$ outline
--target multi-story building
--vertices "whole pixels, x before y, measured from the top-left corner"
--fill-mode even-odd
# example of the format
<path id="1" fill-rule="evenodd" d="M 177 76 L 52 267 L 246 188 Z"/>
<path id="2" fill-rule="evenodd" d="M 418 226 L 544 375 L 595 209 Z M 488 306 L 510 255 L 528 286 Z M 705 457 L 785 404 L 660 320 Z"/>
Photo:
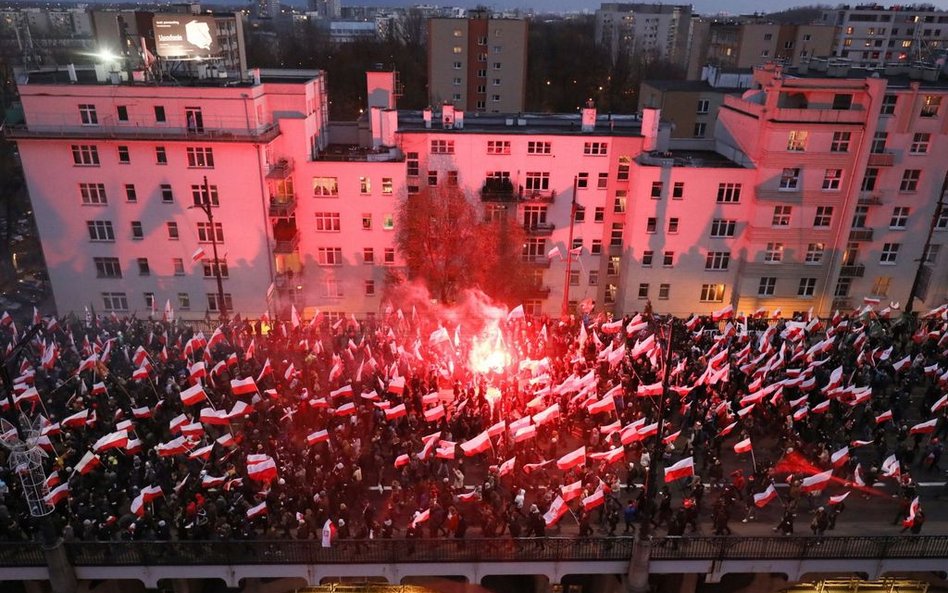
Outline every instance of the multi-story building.
<path id="1" fill-rule="evenodd" d="M 948 269 L 938 259 L 948 228 L 948 211 L 934 216 L 948 167 L 940 152 L 946 137 L 948 83 L 838 72 L 824 71 L 785 71 L 772 66 L 755 70 L 755 88 L 722 98 L 712 150 L 696 149 L 691 141 L 669 140 L 671 126 L 649 107 L 639 116 L 598 115 L 591 104 L 577 114 L 466 115 L 452 105 L 420 112 L 397 111 L 395 73 L 368 73 L 368 114 L 360 123 L 328 124 L 325 80 L 320 72 L 267 72 L 241 84 L 198 79 L 191 84 L 109 84 L 107 80 L 67 80 L 65 72 L 34 75 L 20 89 L 27 124 L 7 131 L 18 143 L 59 311 L 85 307 L 142 313 L 169 300 L 181 316 L 202 317 L 219 310 L 215 271 L 224 271 L 225 299 L 244 315 L 285 312 L 292 302 L 301 310 L 367 315 L 380 311 L 386 278 L 403 265 L 394 241 L 399 204 L 426 185 L 457 185 L 490 217 L 515 217 L 527 232 L 521 256 L 530 267 L 536 292 L 523 303 L 530 312 L 558 314 L 562 303 L 593 299 L 600 308 L 620 313 L 638 310 L 650 299 L 656 310 L 684 315 L 733 305 L 738 310 L 814 311 L 822 315 L 860 305 L 864 296 L 906 303 L 920 259 L 928 262 L 920 297 L 929 306 L 948 298 Z M 197 203 L 212 202 L 213 226 Z M 934 239 L 923 249 L 930 225 Z"/>
<path id="2" fill-rule="evenodd" d="M 880 67 L 890 63 L 910 63 L 921 60 L 930 60 L 948 44 L 948 12 L 927 4 L 882 6 L 872 4 L 853 7 L 845 6 L 823 11 L 822 22 L 836 27 L 836 34 L 833 45 L 833 56 L 846 59 L 854 66 L 867 67 Z"/>
<path id="3" fill-rule="evenodd" d="M 85 54 L 92 54 L 95 50 L 95 33 L 90 12 L 82 8 L 58 9 L 22 8 L 0 10 L 0 53 L 10 65 L 37 67 L 60 63 L 66 63 L 77 58 L 81 61 Z"/>
<path id="4" fill-rule="evenodd" d="M 738 19 L 723 21 L 704 21 L 695 27 L 696 33 L 688 65 L 689 78 L 696 78 L 702 65 L 711 64 L 726 68 L 748 69 L 767 62 L 776 61 L 788 66 L 796 67 L 804 60 L 816 57 L 827 57 L 831 55 L 835 29 L 834 25 L 816 24 L 787 24 Z"/>
<path id="5" fill-rule="evenodd" d="M 469 11 L 467 18 L 432 18 L 428 20 L 428 78 L 430 103 L 436 106 L 448 101 L 460 109 L 473 112 L 504 113 L 523 112 L 525 100 L 528 32 L 526 20 L 495 17 L 486 10 Z"/>
<path id="6" fill-rule="evenodd" d="M 686 66 L 691 35 L 692 22 L 690 5 L 677 5 L 626 3 L 603 3 L 596 12 L 595 35 L 596 44 L 608 49 L 614 61 L 622 52 L 648 59 L 661 59 L 669 61 L 682 67 Z"/>

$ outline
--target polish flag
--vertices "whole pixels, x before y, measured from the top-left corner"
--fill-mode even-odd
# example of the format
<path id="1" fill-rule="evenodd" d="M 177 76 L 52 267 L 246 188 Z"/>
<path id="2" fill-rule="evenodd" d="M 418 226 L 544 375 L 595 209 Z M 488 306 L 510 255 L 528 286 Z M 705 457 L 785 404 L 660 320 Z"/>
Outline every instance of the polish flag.
<path id="1" fill-rule="evenodd" d="M 844 447 L 839 450 L 835 452 L 831 455 L 831 462 L 834 468 L 838 468 L 845 464 L 849 459 L 849 447 Z"/>
<path id="2" fill-rule="evenodd" d="M 215 443 L 210 444 L 193 450 L 188 454 L 189 459 L 201 459 L 206 461 L 209 460 L 213 448 Z"/>
<path id="3" fill-rule="evenodd" d="M 329 442 L 329 435 L 328 430 L 324 429 L 325 430 L 316 431 L 308 435 L 306 439 L 307 444 L 311 446 L 318 443 L 323 442 Z"/>
<path id="4" fill-rule="evenodd" d="M 405 377 L 397 377 L 392 379 L 389 383 L 387 391 L 393 394 L 399 395 L 403 393 L 405 388 Z"/>
<path id="5" fill-rule="evenodd" d="M 142 489 L 140 493 L 145 503 L 151 502 L 163 496 L 164 494 L 162 488 L 159 486 L 149 486 Z"/>
<path id="6" fill-rule="evenodd" d="M 682 431 L 678 429 L 678 431 L 664 437 L 663 436 L 662 443 L 668 445 L 675 442 L 680 436 Z"/>
<path id="7" fill-rule="evenodd" d="M 184 405 L 194 405 L 207 399 L 207 396 L 201 384 L 198 383 L 180 392 L 180 396 L 181 400 Z"/>
<path id="8" fill-rule="evenodd" d="M 92 449 L 97 453 L 103 452 L 112 449 L 124 448 L 128 440 L 128 436 L 126 431 L 117 431 L 106 435 L 97 440 Z"/>
<path id="9" fill-rule="evenodd" d="M 500 477 L 502 477 L 513 472 L 516 460 L 516 457 L 512 457 L 512 458 L 504 462 L 499 466 L 498 475 Z"/>
<path id="10" fill-rule="evenodd" d="M 186 453 L 189 446 L 186 438 L 182 436 L 174 439 L 166 443 L 159 443 L 155 449 L 159 456 L 164 457 L 168 457 Z"/>
<path id="11" fill-rule="evenodd" d="M 227 426 L 229 423 L 226 410 L 215 410 L 209 407 L 204 407 L 200 412 L 200 422 L 207 425 Z"/>
<path id="12" fill-rule="evenodd" d="M 216 439 L 217 443 L 225 447 L 233 447 L 238 443 L 231 433 L 227 433 Z"/>
<path id="13" fill-rule="evenodd" d="M 733 448 L 734 448 L 735 453 L 741 454 L 751 452 L 752 450 L 751 438 L 747 438 L 735 444 Z"/>
<path id="14" fill-rule="evenodd" d="M 920 505 L 920 500 L 917 495 L 910 504 L 909 513 L 906 519 L 903 520 L 903 527 L 909 528 L 914 526 L 917 514 L 921 510 Z"/>
<path id="15" fill-rule="evenodd" d="M 811 411 L 815 414 L 820 414 L 825 413 L 828 409 L 830 405 L 830 400 L 825 400 L 812 408 Z"/>
<path id="16" fill-rule="evenodd" d="M 267 482 L 274 480 L 277 476 L 277 470 L 275 462 L 271 457 L 258 463 L 248 464 L 247 469 L 247 477 L 256 481 Z"/>
<path id="17" fill-rule="evenodd" d="M 249 416 L 252 409 L 250 405 L 243 401 L 237 400 L 231 410 L 225 414 L 225 418 L 229 420 Z"/>
<path id="18" fill-rule="evenodd" d="M 353 390 L 351 385 L 346 385 L 338 389 L 330 392 L 330 398 L 345 397 L 351 397 L 353 394 Z"/>
<path id="19" fill-rule="evenodd" d="M 893 413 L 890 409 L 875 417 L 875 423 L 878 425 L 884 423 L 893 419 Z"/>
<path id="20" fill-rule="evenodd" d="M 643 426 L 636 432 L 639 438 L 643 439 L 658 435 L 658 422 Z"/>
<path id="21" fill-rule="evenodd" d="M 62 420 L 60 424 L 62 428 L 80 428 L 84 426 L 88 417 L 88 410 L 84 408 L 84 410 L 69 416 Z"/>
<path id="22" fill-rule="evenodd" d="M 603 461 L 606 465 L 610 465 L 624 459 L 625 451 L 623 446 L 619 446 L 604 452 L 590 454 L 590 458 L 596 460 Z"/>
<path id="23" fill-rule="evenodd" d="M 55 506 L 60 502 L 68 498 L 69 494 L 69 485 L 68 482 L 60 485 L 52 490 L 44 497 L 44 501 L 50 506 Z"/>
<path id="24" fill-rule="evenodd" d="M 506 429 L 506 423 L 503 419 L 487 429 L 486 433 L 487 432 L 490 437 L 495 437 L 503 435 L 503 434 Z"/>
<path id="25" fill-rule="evenodd" d="M 569 510 L 565 500 L 558 495 L 551 504 L 550 508 L 543 516 L 547 527 L 551 527 L 555 525 Z"/>
<path id="26" fill-rule="evenodd" d="M 185 414 L 181 414 L 169 421 L 169 431 L 173 434 L 180 433 L 182 426 L 190 422 L 188 418 Z"/>
<path id="27" fill-rule="evenodd" d="M 585 463 L 585 446 L 583 446 L 570 453 L 567 454 L 557 460 L 557 467 L 561 470 L 565 471 L 569 469 Z"/>
<path id="28" fill-rule="evenodd" d="M 560 415 L 560 408 L 558 403 L 554 403 L 542 411 L 532 416 L 532 422 L 538 426 L 556 418 Z"/>
<path id="29" fill-rule="evenodd" d="M 832 477 L 832 469 L 802 479 L 801 488 L 802 492 L 812 492 L 819 491 L 825 488 L 828 484 Z"/>
<path id="30" fill-rule="evenodd" d="M 191 382 L 196 382 L 197 380 L 206 376 L 206 371 L 205 364 L 203 361 L 199 361 L 189 366 L 189 378 Z"/>
<path id="31" fill-rule="evenodd" d="M 517 430 L 513 437 L 514 442 L 517 443 L 533 438 L 537 437 L 537 426 L 532 424 L 517 429 Z"/>
<path id="32" fill-rule="evenodd" d="M 592 415 L 604 412 L 611 412 L 616 410 L 615 403 L 613 396 L 609 395 L 601 400 L 589 404 L 587 408 L 589 414 Z"/>
<path id="33" fill-rule="evenodd" d="M 268 514 L 266 501 L 264 501 L 259 504 L 255 506 L 250 508 L 246 511 L 246 515 L 248 519 L 253 519 L 257 517 L 266 515 Z"/>
<path id="34" fill-rule="evenodd" d="M 487 431 L 483 431 L 473 438 L 461 444 L 460 446 L 465 456 L 469 457 L 475 455 L 485 452 L 492 447 L 489 435 Z"/>
<path id="35" fill-rule="evenodd" d="M 434 408 L 424 411 L 424 417 L 427 422 L 434 422 L 444 417 L 445 415 L 445 410 L 443 404 L 440 404 Z"/>
<path id="36" fill-rule="evenodd" d="M 931 408 L 932 413 L 934 413 L 947 406 L 948 406 L 948 394 L 941 397 Z"/>
<path id="37" fill-rule="evenodd" d="M 107 393 L 107 389 L 104 382 L 98 382 L 93 385 L 92 390 L 92 395 L 101 395 Z"/>
<path id="38" fill-rule="evenodd" d="M 202 480 L 202 487 L 207 489 L 214 488 L 221 486 L 227 481 L 227 477 L 218 477 L 209 475 L 205 475 Z"/>
<path id="39" fill-rule="evenodd" d="M 187 424 L 181 426 L 181 433 L 187 437 L 201 437 L 204 433 L 204 426 L 199 422 L 196 422 Z"/>
<path id="40" fill-rule="evenodd" d="M 568 485 L 561 486 L 561 494 L 564 502 L 568 502 L 580 496 L 582 492 L 582 481 L 581 480 Z"/>
<path id="41" fill-rule="evenodd" d="M 433 393 L 426 394 L 422 396 L 422 405 L 429 405 L 436 404 L 440 402 L 440 394 L 436 392 L 431 392 Z"/>
<path id="42" fill-rule="evenodd" d="M 793 414 L 793 419 L 796 421 L 800 421 L 805 418 L 809 411 L 808 407 L 804 406 L 796 410 Z"/>
<path id="43" fill-rule="evenodd" d="M 773 484 L 771 483 L 766 490 L 760 493 L 754 494 L 754 505 L 761 509 L 778 496 L 777 492 Z"/>
<path id="44" fill-rule="evenodd" d="M 935 418 L 928 421 L 917 424 L 911 427 L 910 434 L 928 434 L 934 432 L 936 425 L 938 421 L 938 418 Z"/>
<path id="45" fill-rule="evenodd" d="M 243 379 L 232 379 L 230 383 L 232 393 L 235 395 L 244 395 L 258 392 L 254 379 L 251 377 Z"/>
<path id="46" fill-rule="evenodd" d="M 401 404 L 384 410 L 385 418 L 388 420 L 393 420 L 407 415 L 407 410 L 405 404 Z"/>
<path id="47" fill-rule="evenodd" d="M 669 483 L 680 479 L 694 475 L 694 464 L 693 457 L 688 457 L 666 468 L 665 469 L 665 483 Z"/>
<path id="48" fill-rule="evenodd" d="M 584 510 L 588 512 L 604 504 L 604 490 L 600 487 L 592 494 L 582 499 L 582 505 Z"/>
<path id="49" fill-rule="evenodd" d="M 267 376 L 273 374 L 272 366 L 270 362 L 269 358 L 267 358 L 264 363 L 259 374 L 258 373 L 257 381 L 261 381 Z"/>
<path id="50" fill-rule="evenodd" d="M 873 444 L 874 441 L 855 440 L 850 443 L 850 447 L 857 448 Z"/>
<path id="51" fill-rule="evenodd" d="M 396 457 L 394 464 L 395 468 L 399 468 L 408 465 L 410 461 L 408 454 L 401 454 Z"/>
<path id="52" fill-rule="evenodd" d="M 720 437 L 724 437 L 731 433 L 737 425 L 737 422 L 733 422 L 724 428 L 720 431 Z"/>
<path id="53" fill-rule="evenodd" d="M 58 471 L 55 471 L 47 477 L 45 481 L 48 488 L 53 488 L 57 486 L 61 483 L 61 478 Z"/>
<path id="54" fill-rule="evenodd" d="M 911 360 L 911 356 L 907 356 L 902 359 L 892 364 L 893 368 L 896 372 L 900 372 L 904 368 L 910 364 Z"/>
<path id="55" fill-rule="evenodd" d="M 142 366 L 132 371 L 132 380 L 141 381 L 148 379 L 149 375 L 149 370 L 147 366 Z"/>
<path id="56" fill-rule="evenodd" d="M 849 496 L 850 492 L 848 491 L 844 493 L 839 495 L 829 497 L 828 504 L 832 505 L 836 505 L 841 503 Z"/>
<path id="57" fill-rule="evenodd" d="M 334 415 L 341 416 L 352 415 L 356 413 L 355 403 L 349 402 L 335 409 Z"/>
<path id="58" fill-rule="evenodd" d="M 192 255 L 192 263 L 196 263 L 200 261 L 205 258 L 206 254 L 202 247 L 198 247 L 198 248 Z"/>
<path id="59" fill-rule="evenodd" d="M 649 385 L 639 385 L 637 389 L 636 395 L 640 397 L 645 397 L 662 395 L 663 391 L 662 382 L 657 382 Z"/>
<path id="60" fill-rule="evenodd" d="M 428 521 L 430 517 L 430 509 L 427 509 L 424 511 L 416 514 L 412 522 L 412 527 L 416 527 L 419 524 Z"/>
<path id="61" fill-rule="evenodd" d="M 733 317 L 733 305 L 729 305 L 725 307 L 712 313 L 712 320 L 716 322 L 724 319 L 728 319 Z"/>
<path id="62" fill-rule="evenodd" d="M 75 471 L 77 471 L 82 475 L 86 475 L 95 468 L 101 465 L 99 457 L 89 450 L 83 456 L 75 467 Z"/>

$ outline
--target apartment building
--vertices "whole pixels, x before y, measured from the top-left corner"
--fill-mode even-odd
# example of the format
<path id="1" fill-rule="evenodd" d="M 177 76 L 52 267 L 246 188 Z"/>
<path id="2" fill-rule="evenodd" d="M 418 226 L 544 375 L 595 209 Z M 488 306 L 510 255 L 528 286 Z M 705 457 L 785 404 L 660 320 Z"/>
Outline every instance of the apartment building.
<path id="1" fill-rule="evenodd" d="M 468 11 L 468 18 L 428 18 L 428 78 L 430 103 L 434 106 L 447 102 L 462 110 L 473 112 L 500 113 L 515 113 L 523 111 L 525 100 L 528 34 L 526 20 L 510 18 L 498 18 L 485 9 Z"/>
<path id="2" fill-rule="evenodd" d="M 822 24 L 786 24 L 752 20 L 737 20 L 713 21 L 703 20 L 695 24 L 688 64 L 688 79 L 697 79 L 702 66 L 709 64 L 728 69 L 747 69 L 772 61 L 777 61 L 788 66 L 797 66 L 804 60 L 815 57 L 827 57 L 831 55 L 836 28 L 832 25 Z"/>
<path id="3" fill-rule="evenodd" d="M 650 59 L 662 59 L 686 67 L 691 38 L 692 14 L 691 5 L 675 5 L 632 3 L 603 3 L 596 12 L 595 35 L 596 44 L 607 48 L 613 60 L 623 53 Z"/>
<path id="4" fill-rule="evenodd" d="M 948 43 L 948 12 L 936 9 L 933 5 L 923 4 L 882 6 L 870 4 L 852 7 L 847 5 L 824 11 L 822 15 L 822 23 L 835 26 L 836 33 L 833 45 L 833 56 L 849 60 L 852 65 L 862 67 L 881 67 L 890 63 L 910 63 L 920 60 L 933 60 L 939 51 L 944 49 Z"/>

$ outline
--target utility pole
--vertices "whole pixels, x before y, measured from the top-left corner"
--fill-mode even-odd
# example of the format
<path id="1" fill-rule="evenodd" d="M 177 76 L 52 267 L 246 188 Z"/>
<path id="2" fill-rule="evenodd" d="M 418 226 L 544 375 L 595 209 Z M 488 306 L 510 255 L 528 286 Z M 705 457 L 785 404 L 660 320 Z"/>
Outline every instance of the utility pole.
<path id="1" fill-rule="evenodd" d="M 576 211 L 578 207 L 576 198 L 578 187 L 578 176 L 574 176 L 572 197 L 570 213 L 570 218 L 568 240 L 566 258 L 566 267 L 564 283 L 564 293 L 562 305 L 561 314 L 564 319 L 568 316 L 569 310 L 569 294 L 572 254 L 571 252 L 573 239 Z"/>
<path id="2" fill-rule="evenodd" d="M 923 250 L 923 254 L 919 259 L 910 293 L 904 310 L 907 314 L 912 312 L 915 298 L 920 289 L 922 281 L 922 277 L 926 270 L 925 265 L 931 246 L 933 234 L 937 224 L 945 207 L 945 196 L 948 191 L 948 173 L 946 173 L 933 216 L 932 217 Z M 930 282 L 930 269 L 928 282 Z"/>
<path id="3" fill-rule="evenodd" d="M 209 226 L 209 233 L 212 246 L 213 260 L 212 269 L 215 276 L 217 287 L 218 305 L 221 324 L 226 323 L 228 318 L 228 313 L 226 305 L 217 247 L 216 234 L 213 215 L 212 203 L 210 189 L 206 174 L 203 179 L 203 192 L 200 202 L 194 206 L 200 208 L 205 214 L 207 218 Z"/>

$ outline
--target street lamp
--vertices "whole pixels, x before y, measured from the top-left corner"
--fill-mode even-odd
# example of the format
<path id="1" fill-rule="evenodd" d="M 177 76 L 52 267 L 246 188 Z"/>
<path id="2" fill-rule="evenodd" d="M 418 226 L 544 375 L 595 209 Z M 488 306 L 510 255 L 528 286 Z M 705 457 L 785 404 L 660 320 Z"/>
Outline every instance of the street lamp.
<path id="1" fill-rule="evenodd" d="M 199 201 L 191 208 L 200 208 L 206 216 L 208 221 L 210 238 L 212 246 L 213 260 L 212 268 L 216 280 L 217 288 L 217 299 L 221 323 L 226 323 L 228 318 L 220 266 L 217 249 L 216 232 L 214 221 L 210 189 L 206 174 L 203 179 L 203 189 Z"/>

